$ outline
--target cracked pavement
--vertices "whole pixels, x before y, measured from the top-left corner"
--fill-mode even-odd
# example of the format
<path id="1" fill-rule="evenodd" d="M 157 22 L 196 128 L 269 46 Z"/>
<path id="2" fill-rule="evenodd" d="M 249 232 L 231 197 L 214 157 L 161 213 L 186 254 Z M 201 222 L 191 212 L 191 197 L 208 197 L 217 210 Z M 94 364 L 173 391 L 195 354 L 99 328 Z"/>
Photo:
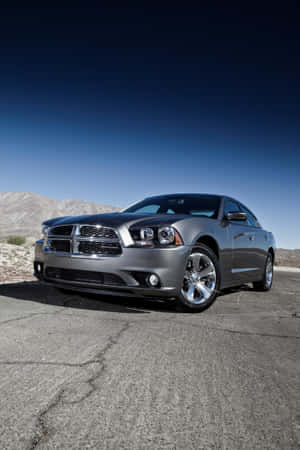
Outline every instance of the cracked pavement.
<path id="1" fill-rule="evenodd" d="M 267 293 L 255 292 L 247 286 L 222 293 L 213 306 L 202 314 L 187 314 L 178 312 L 173 304 L 159 303 L 136 299 L 61 294 L 53 288 L 35 283 L 25 283 L 0 285 L 0 449 L 85 449 L 89 448 L 106 449 L 297 449 L 300 444 L 300 354 L 299 350 L 300 328 L 300 275 L 292 273 L 276 273 L 273 289 Z"/>

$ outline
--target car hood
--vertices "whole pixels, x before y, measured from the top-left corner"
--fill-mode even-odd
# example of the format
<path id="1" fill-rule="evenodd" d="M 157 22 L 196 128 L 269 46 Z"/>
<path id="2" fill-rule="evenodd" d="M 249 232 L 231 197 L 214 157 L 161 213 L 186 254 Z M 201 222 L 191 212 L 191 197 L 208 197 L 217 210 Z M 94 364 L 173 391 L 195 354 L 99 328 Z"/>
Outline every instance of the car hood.
<path id="1" fill-rule="evenodd" d="M 157 215 L 141 214 L 119 213 L 107 213 L 103 214 L 59 217 L 51 219 L 43 222 L 43 225 L 50 226 L 54 226 L 72 224 L 77 224 L 100 225 L 116 228 L 123 225 L 127 225 L 128 227 L 136 225 L 143 226 L 159 226 L 163 224 L 170 225 L 190 216 L 182 215 Z"/>

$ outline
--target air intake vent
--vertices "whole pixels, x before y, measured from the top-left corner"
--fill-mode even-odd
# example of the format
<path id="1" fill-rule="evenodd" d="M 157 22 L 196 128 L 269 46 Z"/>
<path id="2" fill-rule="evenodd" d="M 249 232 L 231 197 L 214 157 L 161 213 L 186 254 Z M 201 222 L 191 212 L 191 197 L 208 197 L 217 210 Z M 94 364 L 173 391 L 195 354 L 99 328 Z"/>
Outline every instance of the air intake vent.
<path id="1" fill-rule="evenodd" d="M 86 241 L 81 241 L 79 244 L 78 249 L 79 253 L 85 254 L 108 255 L 117 255 L 121 254 L 121 247 L 119 243 L 117 242 L 113 242 Z"/>
<path id="2" fill-rule="evenodd" d="M 108 285 L 119 286 L 123 286 L 127 284 L 117 275 L 109 273 L 79 270 L 66 269 L 54 267 L 46 267 L 46 277 L 53 279 L 57 279 L 62 280 L 79 282 L 88 283 Z"/>

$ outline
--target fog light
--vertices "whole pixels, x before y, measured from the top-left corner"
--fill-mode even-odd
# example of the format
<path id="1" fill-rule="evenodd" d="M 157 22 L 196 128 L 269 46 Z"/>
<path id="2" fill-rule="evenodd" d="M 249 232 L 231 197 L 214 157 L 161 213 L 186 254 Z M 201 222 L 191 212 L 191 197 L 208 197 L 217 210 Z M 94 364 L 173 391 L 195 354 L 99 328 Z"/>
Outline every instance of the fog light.
<path id="1" fill-rule="evenodd" d="M 148 281 L 150 285 L 154 287 L 158 285 L 159 283 L 159 279 L 157 275 L 153 274 L 152 274 L 148 277 Z"/>
<path id="2" fill-rule="evenodd" d="M 43 263 L 35 262 L 34 263 L 34 273 L 39 276 L 42 276 L 43 274 Z"/>

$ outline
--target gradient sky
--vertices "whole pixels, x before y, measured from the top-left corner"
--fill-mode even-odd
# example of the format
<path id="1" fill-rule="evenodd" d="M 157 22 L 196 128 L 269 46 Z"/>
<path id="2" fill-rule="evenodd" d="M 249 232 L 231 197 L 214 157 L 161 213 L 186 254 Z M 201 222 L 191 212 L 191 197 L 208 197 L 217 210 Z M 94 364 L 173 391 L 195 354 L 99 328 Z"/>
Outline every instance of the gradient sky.
<path id="1" fill-rule="evenodd" d="M 264 226 L 273 231 L 279 247 L 300 248 L 300 146 L 300 48 L 299 15 L 296 11 L 277 9 L 273 5 L 270 11 L 252 8 L 66 8 L 0 8 L 0 145 L 1 159 L 0 191 L 30 191 L 58 199 L 79 199 L 122 206 L 152 194 L 178 192 L 203 192 L 227 194 L 238 198 L 254 211 Z"/>

